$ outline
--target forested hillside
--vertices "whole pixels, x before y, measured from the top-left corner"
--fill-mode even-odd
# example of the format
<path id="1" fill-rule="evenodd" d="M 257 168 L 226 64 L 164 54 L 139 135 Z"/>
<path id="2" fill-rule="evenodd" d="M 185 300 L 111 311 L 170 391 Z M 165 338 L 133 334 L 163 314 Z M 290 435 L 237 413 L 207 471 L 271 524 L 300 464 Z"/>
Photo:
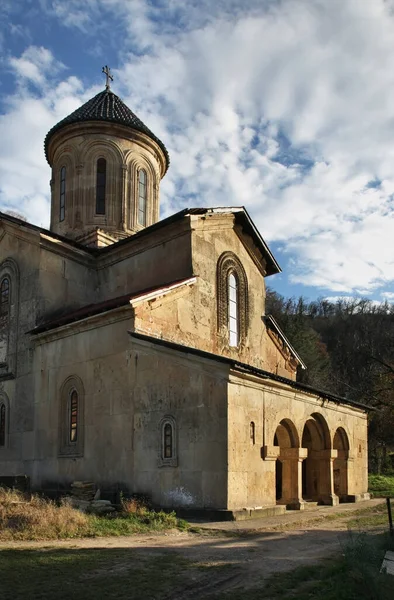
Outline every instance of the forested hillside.
<path id="1" fill-rule="evenodd" d="M 369 441 L 370 463 L 371 470 L 384 471 L 391 468 L 389 457 L 390 451 L 394 450 L 394 306 L 387 303 L 377 305 L 367 300 L 340 300 L 334 303 L 322 298 L 308 303 L 303 297 L 286 299 L 272 290 L 267 290 L 266 313 L 273 315 L 308 367 L 307 371 L 299 370 L 298 380 L 359 402 L 375 407 L 378 411 L 370 413 Z"/>

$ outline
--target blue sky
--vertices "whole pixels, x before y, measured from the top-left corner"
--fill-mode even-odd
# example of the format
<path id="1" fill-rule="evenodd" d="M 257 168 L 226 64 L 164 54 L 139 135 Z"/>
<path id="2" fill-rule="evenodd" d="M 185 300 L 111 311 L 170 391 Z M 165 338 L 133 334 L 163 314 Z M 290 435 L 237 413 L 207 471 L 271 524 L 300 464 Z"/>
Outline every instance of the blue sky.
<path id="1" fill-rule="evenodd" d="M 245 205 L 284 270 L 267 282 L 284 295 L 304 295 L 308 297 L 366 296 L 375 300 L 394 299 L 394 0 L 101 0 L 2 0 L 0 7 L 0 44 L 1 58 L 0 97 L 0 209 L 22 212 L 31 222 L 47 227 L 49 223 L 49 168 L 44 159 L 43 140 L 50 127 L 104 87 L 101 66 L 110 65 L 115 78 L 113 89 L 165 143 L 171 155 L 171 167 L 161 186 L 162 218 L 186 206 Z"/>

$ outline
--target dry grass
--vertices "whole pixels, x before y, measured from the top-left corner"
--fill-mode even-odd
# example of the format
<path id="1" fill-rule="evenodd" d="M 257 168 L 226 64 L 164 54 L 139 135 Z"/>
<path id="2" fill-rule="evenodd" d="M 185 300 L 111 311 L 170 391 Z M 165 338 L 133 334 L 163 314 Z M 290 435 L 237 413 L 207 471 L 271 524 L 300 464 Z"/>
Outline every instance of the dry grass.
<path id="1" fill-rule="evenodd" d="M 141 502 L 133 500 L 123 502 L 121 511 L 104 516 L 83 513 L 66 503 L 59 504 L 34 494 L 30 501 L 26 501 L 21 493 L 0 489 L 0 541 L 23 540 L 45 540 L 84 537 L 129 535 L 154 531 L 160 531 L 173 528 L 187 529 L 187 523 L 176 518 L 175 513 L 157 512 L 149 509 Z"/>
<path id="2" fill-rule="evenodd" d="M 52 501 L 33 495 L 30 501 L 26 501 L 20 493 L 0 488 L 0 540 L 37 540 L 81 537 L 89 533 L 90 526 L 88 516 L 65 504 L 58 506 Z"/>

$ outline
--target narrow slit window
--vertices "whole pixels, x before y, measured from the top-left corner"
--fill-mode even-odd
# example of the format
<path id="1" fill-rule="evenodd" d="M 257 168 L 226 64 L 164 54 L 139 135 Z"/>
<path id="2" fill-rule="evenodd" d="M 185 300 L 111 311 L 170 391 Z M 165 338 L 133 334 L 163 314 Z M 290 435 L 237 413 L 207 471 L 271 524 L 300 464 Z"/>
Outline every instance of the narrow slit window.
<path id="1" fill-rule="evenodd" d="M 228 279 L 228 313 L 229 341 L 229 345 L 233 347 L 238 346 L 239 335 L 238 302 L 238 287 L 237 280 L 234 274 L 230 272 Z"/>
<path id="2" fill-rule="evenodd" d="M 173 429 L 171 424 L 167 422 L 164 426 L 164 440 L 163 438 L 164 445 L 164 449 L 163 458 L 167 459 L 169 458 L 173 458 Z"/>
<path id="3" fill-rule="evenodd" d="M 70 407 L 69 430 L 69 439 L 71 443 L 76 443 L 78 434 L 78 395 L 76 390 L 73 390 L 70 397 Z"/>
<path id="4" fill-rule="evenodd" d="M 61 169 L 60 174 L 60 211 L 59 220 L 62 221 L 65 219 L 65 205 L 66 183 L 66 168 L 64 165 Z"/>
<path id="5" fill-rule="evenodd" d="M 106 185 L 106 159 L 100 158 L 97 162 L 96 190 L 96 214 L 103 215 L 105 214 L 105 207 Z"/>
<path id="6" fill-rule="evenodd" d="M 6 276 L 1 282 L 0 287 L 0 363 L 7 363 L 9 335 L 9 319 L 10 297 L 10 284 L 9 280 Z"/>
<path id="7" fill-rule="evenodd" d="M 138 224 L 146 227 L 146 215 L 147 193 L 147 176 L 145 170 L 141 169 L 138 174 Z"/>
<path id="8" fill-rule="evenodd" d="M 255 445 L 255 423 L 252 421 L 250 424 L 250 438 L 252 445 Z"/>
<path id="9" fill-rule="evenodd" d="M 5 404 L 1 404 L 0 407 L 0 447 L 5 446 L 6 425 L 6 409 Z"/>

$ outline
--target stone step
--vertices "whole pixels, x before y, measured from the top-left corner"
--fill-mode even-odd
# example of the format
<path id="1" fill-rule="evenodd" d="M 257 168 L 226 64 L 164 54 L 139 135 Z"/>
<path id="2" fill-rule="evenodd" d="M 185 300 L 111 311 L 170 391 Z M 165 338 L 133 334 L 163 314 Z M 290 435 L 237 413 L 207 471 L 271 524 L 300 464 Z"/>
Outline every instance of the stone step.
<path id="1" fill-rule="evenodd" d="M 314 510 L 318 507 L 318 503 L 317 501 L 305 500 L 304 503 L 304 510 Z"/>

